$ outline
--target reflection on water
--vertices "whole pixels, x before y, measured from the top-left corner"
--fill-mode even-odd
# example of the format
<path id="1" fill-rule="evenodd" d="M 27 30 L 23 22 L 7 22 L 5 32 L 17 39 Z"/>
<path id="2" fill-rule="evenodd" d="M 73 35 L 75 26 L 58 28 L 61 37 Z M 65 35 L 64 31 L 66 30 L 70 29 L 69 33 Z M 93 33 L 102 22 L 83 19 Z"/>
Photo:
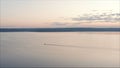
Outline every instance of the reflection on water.
<path id="1" fill-rule="evenodd" d="M 3 67 L 119 67 L 119 56 L 120 50 L 119 51 L 120 42 L 119 44 L 120 37 L 120 33 L 118 32 L 114 33 L 116 32 L 110 33 L 112 32 L 42 32 L 44 33 L 36 32 L 13 32 L 2 33 L 2 32 L 0 33 L 1 37 L 0 42 L 1 40 L 0 47 L 0 66 Z"/>

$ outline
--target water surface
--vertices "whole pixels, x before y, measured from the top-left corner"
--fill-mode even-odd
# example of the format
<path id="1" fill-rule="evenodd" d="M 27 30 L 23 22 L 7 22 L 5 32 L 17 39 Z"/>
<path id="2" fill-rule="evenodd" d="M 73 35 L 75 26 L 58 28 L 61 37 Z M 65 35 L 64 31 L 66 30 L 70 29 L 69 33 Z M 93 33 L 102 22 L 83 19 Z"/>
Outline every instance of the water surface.
<path id="1" fill-rule="evenodd" d="M 120 33 L 118 32 L 1 32 L 0 35 L 1 36 L 0 41 L 0 66 L 3 67 L 120 67 L 119 63 L 120 57 L 119 59 L 120 49 L 119 51 L 120 43 L 119 44 L 120 37 Z"/>

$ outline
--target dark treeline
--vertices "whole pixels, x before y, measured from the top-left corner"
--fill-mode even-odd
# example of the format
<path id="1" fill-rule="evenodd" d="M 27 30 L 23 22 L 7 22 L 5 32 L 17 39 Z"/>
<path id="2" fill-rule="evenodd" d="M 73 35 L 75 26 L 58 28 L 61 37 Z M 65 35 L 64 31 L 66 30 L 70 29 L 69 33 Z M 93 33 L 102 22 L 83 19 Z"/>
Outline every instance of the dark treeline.
<path id="1" fill-rule="evenodd" d="M 83 32 L 87 31 L 100 32 L 106 31 L 113 32 L 120 32 L 120 28 L 0 28 L 0 32 L 80 32 L 78 31 Z"/>

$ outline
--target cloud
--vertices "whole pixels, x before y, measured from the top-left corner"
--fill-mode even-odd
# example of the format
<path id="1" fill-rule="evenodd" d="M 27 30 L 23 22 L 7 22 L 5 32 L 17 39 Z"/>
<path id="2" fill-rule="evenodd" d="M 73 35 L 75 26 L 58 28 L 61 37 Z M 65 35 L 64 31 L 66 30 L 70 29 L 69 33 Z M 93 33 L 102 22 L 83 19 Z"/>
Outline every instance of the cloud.
<path id="1" fill-rule="evenodd" d="M 80 23 L 76 22 L 52 22 L 52 24 L 51 25 L 55 27 L 72 27 L 79 26 Z"/>
<path id="2" fill-rule="evenodd" d="M 84 14 L 83 16 L 75 17 L 77 18 L 72 18 L 73 21 L 86 22 L 119 22 L 120 20 L 120 13 L 103 13 L 101 14 Z"/>
<path id="3" fill-rule="evenodd" d="M 51 26 L 58 27 L 77 27 L 81 26 L 79 27 L 89 26 L 87 27 L 92 26 L 106 26 L 110 27 L 108 26 L 113 27 L 111 26 L 119 27 L 119 25 L 118 25 L 120 22 L 120 13 L 105 12 L 107 13 L 96 13 L 92 14 L 92 13 L 81 15 L 77 17 L 71 18 L 68 19 L 72 21 L 66 22 L 61 21 L 55 22 L 51 22 Z"/>
<path id="4" fill-rule="evenodd" d="M 69 23 L 61 22 L 53 22 L 52 25 L 59 26 L 64 26 L 68 24 Z"/>

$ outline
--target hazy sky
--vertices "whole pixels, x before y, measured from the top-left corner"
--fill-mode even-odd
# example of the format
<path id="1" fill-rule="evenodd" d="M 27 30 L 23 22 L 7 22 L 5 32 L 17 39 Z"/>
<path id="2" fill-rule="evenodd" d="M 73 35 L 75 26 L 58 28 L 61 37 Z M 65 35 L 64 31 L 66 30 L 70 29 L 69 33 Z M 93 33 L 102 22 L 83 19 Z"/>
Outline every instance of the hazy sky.
<path id="1" fill-rule="evenodd" d="M 119 27 L 120 25 L 120 5 L 120 1 L 118 0 L 0 0 L 1 16 L 0 15 L 1 21 L 1 27 L 42 27 L 40 28 L 47 27 Z"/>

